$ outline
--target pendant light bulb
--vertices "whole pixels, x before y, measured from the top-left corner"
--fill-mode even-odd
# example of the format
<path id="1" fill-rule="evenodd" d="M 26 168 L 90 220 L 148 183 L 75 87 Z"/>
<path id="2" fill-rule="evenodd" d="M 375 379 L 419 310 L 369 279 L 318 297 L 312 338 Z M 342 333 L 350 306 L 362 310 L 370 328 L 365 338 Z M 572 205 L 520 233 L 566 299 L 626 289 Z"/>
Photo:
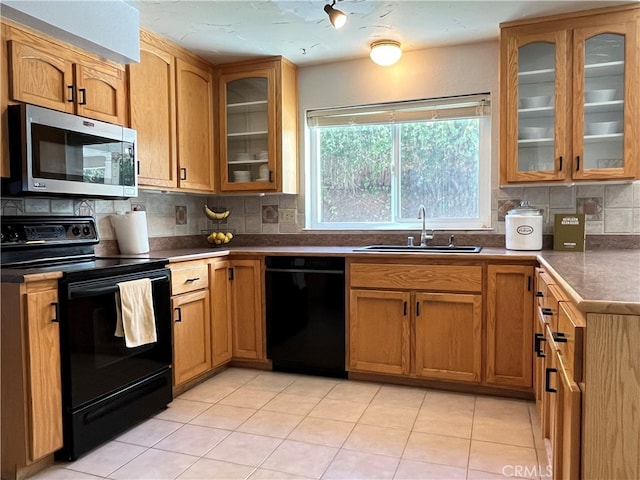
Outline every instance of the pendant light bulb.
<path id="1" fill-rule="evenodd" d="M 396 63 L 402 56 L 401 44 L 399 42 L 392 40 L 381 40 L 372 43 L 371 45 L 370 58 L 377 64 L 381 66 L 390 66 Z"/>
<path id="2" fill-rule="evenodd" d="M 347 16 L 341 11 L 337 9 L 333 8 L 337 0 L 334 0 L 331 5 L 325 5 L 324 10 L 329 17 L 331 23 L 335 29 L 340 29 L 346 24 L 347 20 Z"/>

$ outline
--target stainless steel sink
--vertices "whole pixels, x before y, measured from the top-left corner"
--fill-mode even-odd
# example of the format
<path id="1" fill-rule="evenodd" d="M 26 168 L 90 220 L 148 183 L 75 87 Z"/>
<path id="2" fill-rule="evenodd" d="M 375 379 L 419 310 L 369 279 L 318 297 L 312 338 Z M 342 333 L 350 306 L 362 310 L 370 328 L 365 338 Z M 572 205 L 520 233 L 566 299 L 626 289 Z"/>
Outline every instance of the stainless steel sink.
<path id="1" fill-rule="evenodd" d="M 392 245 L 371 245 L 354 249 L 354 251 L 390 252 L 403 253 L 479 253 L 483 247 L 477 246 L 440 245 L 414 246 Z"/>

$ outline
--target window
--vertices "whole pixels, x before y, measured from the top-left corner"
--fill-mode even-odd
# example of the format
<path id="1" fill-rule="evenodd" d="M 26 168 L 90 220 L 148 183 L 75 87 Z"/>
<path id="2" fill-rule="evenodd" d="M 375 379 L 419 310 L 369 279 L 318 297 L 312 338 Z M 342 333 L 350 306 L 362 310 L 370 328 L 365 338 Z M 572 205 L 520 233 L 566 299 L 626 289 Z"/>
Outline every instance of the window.
<path id="1" fill-rule="evenodd" d="M 417 217 L 420 204 L 426 207 L 428 228 L 470 229 L 488 227 L 490 223 L 490 101 L 488 94 L 449 98 L 309 111 L 307 115 L 310 137 L 310 173 L 307 198 L 308 228 L 327 229 L 413 229 L 419 222 Z"/>

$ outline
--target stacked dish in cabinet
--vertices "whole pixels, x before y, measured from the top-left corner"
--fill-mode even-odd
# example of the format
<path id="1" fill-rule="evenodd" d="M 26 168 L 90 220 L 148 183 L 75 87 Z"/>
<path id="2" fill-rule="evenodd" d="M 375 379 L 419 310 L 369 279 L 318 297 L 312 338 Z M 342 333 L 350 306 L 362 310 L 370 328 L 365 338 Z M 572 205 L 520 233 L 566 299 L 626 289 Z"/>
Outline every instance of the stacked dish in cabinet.
<path id="1" fill-rule="evenodd" d="M 554 169 L 555 95 L 555 62 L 556 54 L 554 45 L 550 43 L 538 42 L 522 46 L 519 50 L 518 61 L 518 171 L 545 171 Z"/>
<path id="2" fill-rule="evenodd" d="M 268 78 L 254 77 L 235 80 L 227 84 L 227 102 L 226 106 L 227 118 L 227 150 L 228 160 L 227 164 L 229 181 L 237 182 L 269 181 L 268 154 Z"/>
<path id="3" fill-rule="evenodd" d="M 584 129 L 584 168 L 619 168 L 623 166 L 624 97 L 624 66 L 625 36 L 617 34 L 600 34 L 585 40 L 584 91 L 584 111 L 583 115 Z"/>

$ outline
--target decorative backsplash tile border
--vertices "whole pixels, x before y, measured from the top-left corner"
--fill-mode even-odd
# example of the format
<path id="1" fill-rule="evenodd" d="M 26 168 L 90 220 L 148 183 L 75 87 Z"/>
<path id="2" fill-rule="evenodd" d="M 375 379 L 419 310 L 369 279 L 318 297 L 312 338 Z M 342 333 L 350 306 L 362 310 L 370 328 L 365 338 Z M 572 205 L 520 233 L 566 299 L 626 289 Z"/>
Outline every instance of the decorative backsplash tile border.
<path id="1" fill-rule="evenodd" d="M 137 198 L 124 200 L 82 199 L 27 197 L 21 198 L 5 197 L 1 199 L 1 215 L 31 215 L 44 214 L 91 215 L 96 217 L 102 240 L 115 240 L 109 217 L 119 211 L 146 210 L 149 236 L 153 238 L 200 235 L 204 232 L 218 230 L 232 231 L 237 234 L 295 234 L 304 232 L 305 213 L 298 208 L 298 195 L 211 196 L 141 190 Z M 587 234 L 593 235 L 640 234 L 640 181 L 630 184 L 527 187 L 521 186 L 496 189 L 492 190 L 492 223 L 494 230 L 486 233 L 469 232 L 475 234 L 504 234 L 505 228 L 504 216 L 507 211 L 525 201 L 544 211 L 545 234 L 553 234 L 553 218 L 555 213 L 585 213 Z M 209 219 L 204 213 L 205 204 L 217 211 L 230 210 L 230 215 L 226 220 L 218 222 Z"/>

